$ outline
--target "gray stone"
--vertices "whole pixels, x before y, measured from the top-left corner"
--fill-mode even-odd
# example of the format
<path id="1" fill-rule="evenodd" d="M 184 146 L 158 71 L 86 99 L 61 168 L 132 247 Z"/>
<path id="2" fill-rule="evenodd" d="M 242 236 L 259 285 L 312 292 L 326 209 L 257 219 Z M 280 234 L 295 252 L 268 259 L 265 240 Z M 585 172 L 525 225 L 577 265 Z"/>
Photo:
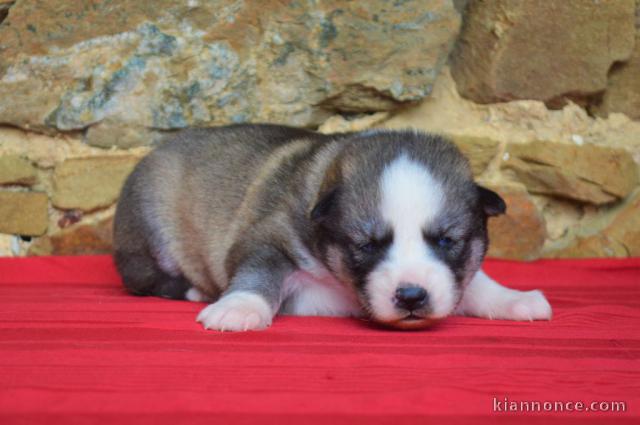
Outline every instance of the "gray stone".
<path id="1" fill-rule="evenodd" d="M 364 112 L 388 110 L 405 103 L 417 101 L 427 96 L 458 32 L 460 17 L 450 0 L 408 0 L 392 3 L 381 0 L 362 2 L 311 2 L 296 0 L 286 3 L 253 1 L 180 2 L 173 0 L 117 0 L 92 4 L 74 1 L 23 0 L 15 4 L 0 31 L 0 122 L 47 132 L 79 130 L 97 126 L 87 134 L 89 143 L 99 146 L 114 144 L 124 146 L 152 143 L 148 131 L 249 121 L 267 121 L 302 126 L 317 125 L 335 111 Z M 104 129 L 125 128 L 121 143 Z"/>

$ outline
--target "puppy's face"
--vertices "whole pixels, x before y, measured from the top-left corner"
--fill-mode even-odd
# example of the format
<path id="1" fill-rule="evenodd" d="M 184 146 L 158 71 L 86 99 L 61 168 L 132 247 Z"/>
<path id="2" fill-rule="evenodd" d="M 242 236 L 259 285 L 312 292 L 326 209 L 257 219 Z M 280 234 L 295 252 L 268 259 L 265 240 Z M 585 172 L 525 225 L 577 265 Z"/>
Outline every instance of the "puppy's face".
<path id="1" fill-rule="evenodd" d="M 326 191 L 312 212 L 318 244 L 327 265 L 340 280 L 354 288 L 363 307 L 376 322 L 400 328 L 421 328 L 452 313 L 461 297 L 463 288 L 480 267 L 487 247 L 486 217 L 504 212 L 504 202 L 497 194 L 475 185 L 467 162 L 455 147 L 444 139 L 413 132 L 364 133 L 348 145 L 336 166 Z"/>

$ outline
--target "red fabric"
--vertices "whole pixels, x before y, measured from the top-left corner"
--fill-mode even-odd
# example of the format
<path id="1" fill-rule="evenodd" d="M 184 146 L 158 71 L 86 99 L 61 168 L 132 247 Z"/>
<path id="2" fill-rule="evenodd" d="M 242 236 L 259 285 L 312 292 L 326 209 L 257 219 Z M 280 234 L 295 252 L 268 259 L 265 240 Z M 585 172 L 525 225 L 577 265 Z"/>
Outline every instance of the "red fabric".
<path id="1" fill-rule="evenodd" d="M 428 417 L 439 423 L 568 423 L 640 423 L 640 260 L 544 261 L 530 264 L 489 260 L 486 271 L 500 281 L 520 289 L 543 288 L 555 310 L 552 322 L 521 323 L 453 317 L 431 330 L 412 332 L 386 331 L 352 319 L 279 317 L 268 331 L 245 333 L 218 333 L 204 330 L 194 320 L 201 304 L 131 296 L 124 293 L 109 257 L 54 257 L 0 260 L 0 424 L 55 423 L 220 424 L 225 422 L 271 424 L 427 423 Z M 506 413 L 493 411 L 493 397 L 515 401 L 625 401 L 626 413 Z"/>

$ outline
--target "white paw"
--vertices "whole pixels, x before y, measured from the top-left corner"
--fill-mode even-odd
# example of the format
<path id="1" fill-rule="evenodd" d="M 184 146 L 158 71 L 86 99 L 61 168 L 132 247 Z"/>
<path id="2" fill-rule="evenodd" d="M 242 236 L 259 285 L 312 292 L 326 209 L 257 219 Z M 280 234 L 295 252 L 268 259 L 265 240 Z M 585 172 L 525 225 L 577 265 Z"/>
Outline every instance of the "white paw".
<path id="1" fill-rule="evenodd" d="M 221 298 L 216 302 L 205 307 L 199 314 L 196 320 L 204 325 L 204 329 L 211 329 L 223 331 L 242 331 L 263 329 L 271 325 L 273 315 L 270 306 L 263 297 L 254 293 L 237 291 L 229 293 Z"/>
<path id="2" fill-rule="evenodd" d="M 504 304 L 504 309 L 500 314 L 496 314 L 496 318 L 520 321 L 545 320 L 550 320 L 552 316 L 552 310 L 549 303 L 541 291 L 537 290 L 522 292 L 519 291 L 511 296 L 511 299 Z"/>

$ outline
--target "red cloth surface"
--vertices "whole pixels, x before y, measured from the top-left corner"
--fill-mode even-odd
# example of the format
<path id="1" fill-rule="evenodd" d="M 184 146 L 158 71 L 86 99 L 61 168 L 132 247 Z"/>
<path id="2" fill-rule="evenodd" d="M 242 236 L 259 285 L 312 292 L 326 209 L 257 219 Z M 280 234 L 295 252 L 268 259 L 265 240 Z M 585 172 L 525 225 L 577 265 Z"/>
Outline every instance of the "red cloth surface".
<path id="1" fill-rule="evenodd" d="M 268 331 L 243 333 L 220 333 L 204 330 L 194 320 L 202 304 L 129 296 L 123 291 L 109 257 L 47 257 L 22 259 L 0 259 L 0 424 L 37 423 L 71 423 L 206 424 L 234 423 L 287 424 L 427 423 L 430 418 L 436 423 L 640 423 L 640 260 L 554 261 L 527 263 L 488 261 L 485 270 L 496 279 L 517 289 L 544 289 L 555 311 L 552 322 L 522 323 L 453 317 L 431 330 L 408 332 L 381 330 L 356 319 L 279 317 Z M 494 412 L 494 396 L 500 401 L 564 402 L 621 401 L 626 404 L 626 413 L 571 412 L 519 413 Z"/>

